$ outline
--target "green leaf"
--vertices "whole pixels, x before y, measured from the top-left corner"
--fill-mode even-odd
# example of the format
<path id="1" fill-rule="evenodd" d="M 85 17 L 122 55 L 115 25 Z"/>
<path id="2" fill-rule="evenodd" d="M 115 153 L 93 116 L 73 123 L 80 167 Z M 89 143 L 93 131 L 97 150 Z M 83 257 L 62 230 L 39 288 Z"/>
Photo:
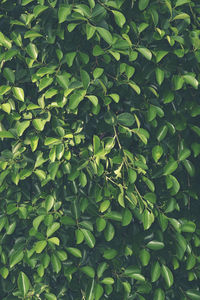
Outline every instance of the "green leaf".
<path id="1" fill-rule="evenodd" d="M 170 288 L 172 286 L 174 281 L 172 272 L 171 271 L 167 266 L 163 265 L 161 267 L 161 273 L 163 277 L 168 288 Z"/>
<path id="2" fill-rule="evenodd" d="M 96 108 L 97 104 L 98 106 L 98 98 L 96 96 L 92 95 L 86 95 L 86 96 Z"/>
<path id="3" fill-rule="evenodd" d="M 84 70 L 82 69 L 80 70 L 81 80 L 83 84 L 84 89 L 87 90 L 88 87 L 90 83 L 90 78 L 89 74 Z"/>
<path id="4" fill-rule="evenodd" d="M 10 82 L 14 84 L 15 80 L 15 74 L 12 69 L 5 67 L 3 70 L 3 76 Z"/>
<path id="5" fill-rule="evenodd" d="M 164 126 L 160 127 L 157 133 L 157 139 L 159 142 L 163 140 L 165 137 L 168 131 L 168 129 L 167 125 L 162 125 Z"/>
<path id="6" fill-rule="evenodd" d="M 111 241 L 114 237 L 115 233 L 115 229 L 113 225 L 109 222 L 108 222 L 105 230 L 104 231 L 104 235 L 105 239 L 107 242 Z"/>
<path id="7" fill-rule="evenodd" d="M 155 162 L 157 163 L 163 154 L 163 148 L 159 145 L 157 145 L 153 147 L 152 152 L 152 156 Z"/>
<path id="8" fill-rule="evenodd" d="M 165 175 L 165 176 L 170 174 L 174 172 L 177 168 L 178 166 L 178 162 L 176 161 L 171 161 L 167 163 L 164 168 L 164 172 L 163 175 Z"/>
<path id="9" fill-rule="evenodd" d="M 38 51 L 36 45 L 32 43 L 28 43 L 30 44 L 26 47 L 26 52 L 27 52 L 29 56 L 35 60 L 37 59 L 38 55 Z"/>
<path id="10" fill-rule="evenodd" d="M 175 6 L 176 7 L 181 6 L 187 3 L 190 3 L 192 1 L 190 0 L 177 0 Z"/>
<path id="11" fill-rule="evenodd" d="M 95 300 L 99 300 L 102 296 L 104 292 L 103 288 L 98 282 L 95 286 L 94 294 Z"/>
<path id="12" fill-rule="evenodd" d="M 2 85 L 1 87 L 0 85 L 0 95 L 3 95 L 7 93 L 11 88 L 11 87 L 6 85 Z"/>
<path id="13" fill-rule="evenodd" d="M 174 20 L 178 20 L 183 19 L 183 20 L 191 17 L 186 13 L 182 13 L 177 15 L 173 18 L 173 22 Z"/>
<path id="14" fill-rule="evenodd" d="M 0 44 L 4 46 L 4 47 L 9 49 L 10 48 L 12 47 L 12 43 L 1 31 L 0 34 Z"/>
<path id="15" fill-rule="evenodd" d="M 157 83 L 160 85 L 161 85 L 164 79 L 164 71 L 162 69 L 158 68 L 155 69 Z"/>
<path id="16" fill-rule="evenodd" d="M 188 84 L 189 84 L 196 89 L 198 89 L 198 84 L 199 84 L 197 80 L 198 79 L 194 79 L 196 78 L 190 75 L 184 75 L 183 77 L 185 82 Z"/>
<path id="17" fill-rule="evenodd" d="M 30 283 L 29 279 L 25 273 L 24 272 L 20 272 L 18 277 L 17 284 L 18 282 L 18 287 L 24 298 L 26 296 L 28 292 L 30 287 Z"/>
<path id="18" fill-rule="evenodd" d="M 22 135 L 26 129 L 30 126 L 30 121 L 25 121 L 21 122 L 17 122 L 16 124 L 17 134 L 19 137 L 22 136 Z"/>
<path id="19" fill-rule="evenodd" d="M 137 49 L 147 60 L 151 60 L 152 56 L 152 54 L 150 50 L 146 48 L 137 48 Z M 144 1 L 142 0 L 140 0 L 142 1 Z M 147 0 L 144 0 L 145 1 Z"/>
<path id="20" fill-rule="evenodd" d="M 57 161 L 50 163 L 50 165 L 48 167 L 48 169 L 50 176 L 51 179 L 54 180 L 58 171 L 60 163 L 59 161 Z"/>
<path id="21" fill-rule="evenodd" d="M 107 223 L 105 219 L 98 217 L 96 220 L 96 224 L 97 230 L 98 232 L 102 232 L 105 228 Z"/>
<path id="22" fill-rule="evenodd" d="M 46 121 L 41 119 L 37 119 L 37 118 L 33 120 L 32 123 L 35 129 L 39 131 L 43 131 Z"/>
<path id="23" fill-rule="evenodd" d="M 1 267 L 0 272 L 0 273 L 4 280 L 5 279 L 8 277 L 9 273 L 9 272 L 8 268 L 4 267 Z"/>
<path id="24" fill-rule="evenodd" d="M 51 256 L 51 261 L 52 267 L 54 272 L 58 274 L 60 271 L 62 266 L 60 261 L 58 257 L 53 253 Z"/>
<path id="25" fill-rule="evenodd" d="M 93 76 L 95 80 L 96 79 L 98 78 L 103 74 L 104 70 L 103 68 L 95 68 L 93 72 Z"/>
<path id="26" fill-rule="evenodd" d="M 129 225 L 132 220 L 132 215 L 131 211 L 127 208 L 125 208 L 123 212 L 122 221 L 122 226 L 126 226 Z"/>
<path id="27" fill-rule="evenodd" d="M 83 92 L 78 92 L 74 93 L 70 96 L 69 103 L 69 108 L 73 110 L 77 108 L 80 102 L 84 99 L 85 93 L 85 91 L 81 91 Z"/>
<path id="28" fill-rule="evenodd" d="M 106 277 L 100 281 L 102 282 L 100 283 L 107 285 L 114 284 L 114 279 L 110 277 Z"/>
<path id="29" fill-rule="evenodd" d="M 12 90 L 14 97 L 19 100 L 23 102 L 24 102 L 24 92 L 22 88 L 17 87 L 13 87 Z"/>
<path id="30" fill-rule="evenodd" d="M 60 223 L 56 222 L 54 222 L 54 223 L 50 225 L 47 229 L 46 234 L 47 237 L 49 237 L 56 231 L 60 228 Z"/>
<path id="31" fill-rule="evenodd" d="M 3 131 L 0 131 L 0 138 L 15 138 L 13 134 L 10 132 L 5 130 L 1 130 Z"/>
<path id="32" fill-rule="evenodd" d="M 92 248 L 95 246 L 95 241 L 96 243 L 94 235 L 91 233 L 91 231 L 85 229 L 81 229 L 81 230 L 84 235 L 85 240 L 89 247 Z"/>
<path id="33" fill-rule="evenodd" d="M 1 105 L 1 109 L 7 113 L 10 114 L 11 110 L 11 106 L 10 103 L 4 103 Z"/>
<path id="34" fill-rule="evenodd" d="M 151 281 L 154 282 L 158 280 L 160 276 L 161 272 L 161 268 L 159 262 L 158 261 L 154 262 L 154 263 L 151 268 Z"/>
<path id="35" fill-rule="evenodd" d="M 190 289 L 185 292 L 186 294 L 189 298 L 189 299 L 194 300 L 200 300 L 200 291 L 199 291 L 195 289 Z"/>
<path id="36" fill-rule="evenodd" d="M 118 123 L 122 125 L 127 126 L 129 127 L 133 125 L 135 121 L 135 119 L 133 115 L 129 113 L 122 113 L 118 115 L 117 118 Z"/>
<path id="37" fill-rule="evenodd" d="M 157 51 L 155 52 L 156 58 L 156 63 L 158 63 L 170 52 L 162 50 L 161 51 Z"/>
<path id="38" fill-rule="evenodd" d="M 118 26 L 122 28 L 126 21 L 126 19 L 122 13 L 118 11 L 112 10 L 111 10 L 114 16 L 115 21 Z"/>
<path id="39" fill-rule="evenodd" d="M 189 157 L 191 155 L 191 151 L 187 148 L 185 148 L 181 150 L 179 154 L 179 160 L 182 161 Z"/>
<path id="40" fill-rule="evenodd" d="M 89 266 L 83 266 L 85 267 L 81 267 L 80 270 L 80 271 L 84 273 L 88 276 L 92 278 L 96 277 L 95 276 L 95 272 L 93 268 Z"/>
<path id="41" fill-rule="evenodd" d="M 10 268 L 12 268 L 17 264 L 22 261 L 23 257 L 24 257 L 24 253 L 23 250 L 19 249 L 20 250 L 14 251 L 10 254 L 9 262 Z"/>
<path id="42" fill-rule="evenodd" d="M 65 22 L 67 17 L 71 12 L 71 5 L 67 4 L 62 4 L 64 5 L 60 5 L 58 11 L 58 17 L 59 23 L 61 23 Z"/>
<path id="43" fill-rule="evenodd" d="M 157 288 L 154 293 L 154 297 L 153 300 L 165 300 L 165 295 L 164 291 L 160 288 Z"/>
<path id="44" fill-rule="evenodd" d="M 36 5 L 33 10 L 34 17 L 37 18 L 39 14 L 40 14 L 45 11 L 45 10 L 49 8 L 48 6 L 40 5 Z"/>
<path id="45" fill-rule="evenodd" d="M 142 264 L 142 266 L 147 266 L 149 264 L 150 258 L 150 254 L 146 249 L 142 249 L 139 254 L 139 257 Z"/>
<path id="46" fill-rule="evenodd" d="M 105 249 L 103 256 L 105 259 L 112 260 L 117 254 L 117 250 L 113 249 L 107 249 L 106 251 Z"/>
<path id="47" fill-rule="evenodd" d="M 54 294 L 50 293 L 45 293 L 45 298 L 48 300 L 57 300 L 57 298 Z"/>
<path id="48" fill-rule="evenodd" d="M 97 30 L 100 35 L 107 43 L 111 45 L 113 41 L 111 33 L 107 30 L 103 28 L 99 27 L 97 27 Z"/>
<path id="49" fill-rule="evenodd" d="M 184 78 L 182 76 L 178 75 L 173 75 L 172 80 L 173 86 L 175 91 L 176 90 L 180 90 L 182 87 L 184 83 Z"/>
<path id="50" fill-rule="evenodd" d="M 160 250 L 164 248 L 165 244 L 162 242 L 154 240 L 150 241 L 149 243 L 147 243 L 146 247 L 152 250 Z"/>
<path id="51" fill-rule="evenodd" d="M 154 214 L 148 210 L 146 208 L 142 216 L 144 229 L 145 230 L 149 229 L 152 224 L 154 221 Z"/>
<path id="52" fill-rule="evenodd" d="M 72 247 L 67 247 L 66 249 L 69 253 L 78 258 L 82 258 L 82 255 L 80 250 L 76 248 Z"/>
<path id="53" fill-rule="evenodd" d="M 76 56 L 76 52 L 71 52 L 67 53 L 65 57 L 66 57 L 66 61 L 69 67 L 72 67 L 74 60 Z"/>
<path id="54" fill-rule="evenodd" d="M 47 244 L 47 241 L 45 240 L 41 241 L 36 242 L 34 249 L 35 249 L 36 253 L 41 253 L 45 248 Z"/>
<path id="55" fill-rule="evenodd" d="M 149 4 L 149 0 L 139 0 L 138 6 L 140 11 L 141 11 L 147 8 L 148 4 Z"/>

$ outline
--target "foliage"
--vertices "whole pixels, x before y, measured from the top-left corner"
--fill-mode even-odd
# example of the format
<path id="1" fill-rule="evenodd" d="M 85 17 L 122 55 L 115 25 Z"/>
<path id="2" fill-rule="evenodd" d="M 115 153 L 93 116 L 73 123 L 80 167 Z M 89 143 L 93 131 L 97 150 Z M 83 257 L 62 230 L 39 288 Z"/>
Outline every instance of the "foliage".
<path id="1" fill-rule="evenodd" d="M 200 31 L 200 6 L 196 0 L 99 0 L 53 0 L 2 0 L 0 4 L 0 152 L 0 190 L 1 194 L 0 211 L 0 249 L 1 299 L 95 300 L 102 299 L 136 299 L 143 300 L 200 299 L 199 281 L 200 277 L 199 177 L 200 129 L 198 122 L 200 113 L 199 95 Z"/>

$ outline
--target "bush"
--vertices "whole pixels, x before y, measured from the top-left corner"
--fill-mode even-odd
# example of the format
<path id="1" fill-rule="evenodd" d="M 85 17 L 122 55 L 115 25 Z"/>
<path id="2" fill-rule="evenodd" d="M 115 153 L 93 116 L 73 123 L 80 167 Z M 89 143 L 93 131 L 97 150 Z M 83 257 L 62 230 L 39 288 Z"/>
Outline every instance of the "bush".
<path id="1" fill-rule="evenodd" d="M 197 1 L 187 0 L 131 0 L 102 1 L 52 0 L 2 0 L 0 6 L 0 83 L 0 152 L 0 189 L 1 195 L 0 210 L 0 252 L 1 296 L 2 300 L 15 299 L 38 299 L 59 300 L 138 299 L 143 300 L 200 299 L 199 283 L 200 277 L 199 176 L 200 133 L 199 120 L 200 110 L 198 85 L 199 81 L 200 45 L 199 33 L 200 17 L 200 6 Z"/>

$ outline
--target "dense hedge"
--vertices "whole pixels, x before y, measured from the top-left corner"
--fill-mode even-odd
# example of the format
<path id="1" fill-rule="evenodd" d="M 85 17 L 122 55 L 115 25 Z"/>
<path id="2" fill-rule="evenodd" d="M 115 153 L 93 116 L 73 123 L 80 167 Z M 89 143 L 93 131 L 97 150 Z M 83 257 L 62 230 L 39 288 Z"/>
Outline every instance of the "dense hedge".
<path id="1" fill-rule="evenodd" d="M 200 299 L 200 225 L 199 221 L 200 135 L 199 119 L 200 111 L 199 96 L 200 64 L 200 4 L 194 0 L 90 0 L 86 1 L 70 0 L 0 0 L 0 140 L 0 257 L 0 296 L 2 300 L 15 299 L 82 300 L 114 299 L 125 300 L 137 299 L 144 300 Z"/>

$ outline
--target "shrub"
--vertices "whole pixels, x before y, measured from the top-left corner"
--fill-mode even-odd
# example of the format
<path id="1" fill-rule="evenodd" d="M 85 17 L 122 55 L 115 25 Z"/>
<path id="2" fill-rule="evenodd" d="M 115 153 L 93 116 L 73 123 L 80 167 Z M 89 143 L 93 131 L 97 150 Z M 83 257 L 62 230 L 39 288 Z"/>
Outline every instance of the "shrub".
<path id="1" fill-rule="evenodd" d="M 0 106 L 0 170 L 1 213 L 0 218 L 0 252 L 1 296 L 2 300 L 17 299 L 69 299 L 73 300 L 124 299 L 156 300 L 173 299 L 200 299 L 199 283 L 200 277 L 199 177 L 200 131 L 199 122 L 200 109 L 198 88 L 200 55 L 199 22 L 200 4 L 191 0 L 132 0 L 100 1 L 54 0 L 2 0 L 0 6 Z"/>

